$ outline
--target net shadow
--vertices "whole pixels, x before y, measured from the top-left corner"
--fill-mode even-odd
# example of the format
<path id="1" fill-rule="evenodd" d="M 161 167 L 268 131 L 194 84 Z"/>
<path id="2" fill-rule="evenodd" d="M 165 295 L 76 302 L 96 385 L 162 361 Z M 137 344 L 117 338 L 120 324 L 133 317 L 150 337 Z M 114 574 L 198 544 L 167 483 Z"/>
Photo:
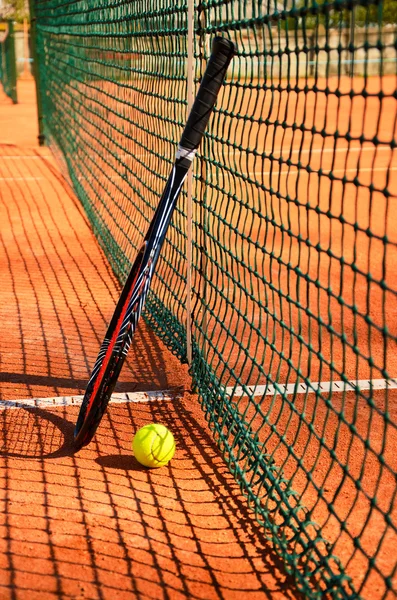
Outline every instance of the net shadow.
<path id="1" fill-rule="evenodd" d="M 0 585 L 4 597 L 15 598 L 28 593 L 30 598 L 49 597 L 106 598 L 232 598 L 239 594 L 252 599 L 300 598 L 291 581 L 281 573 L 279 560 L 270 546 L 259 536 L 259 527 L 250 515 L 236 483 L 228 472 L 218 451 L 203 427 L 203 419 L 195 402 L 191 398 L 186 402 L 112 406 L 93 443 L 77 455 L 73 455 L 68 444 L 77 409 L 69 407 L 54 410 L 24 409 L 6 410 L 1 413 L 3 437 L 0 452 L 0 475 L 3 482 L 4 534 L 0 543 L 4 556 Z M 162 422 L 174 432 L 178 453 L 169 465 L 160 469 L 146 469 L 137 463 L 131 453 L 131 438 L 134 430 L 150 421 Z"/>
<path id="2" fill-rule="evenodd" d="M 86 219 L 68 187 L 48 157 L 43 157 L 36 151 L 27 151 L 16 146 L 2 145 L 0 149 L 0 176 L 3 180 L 0 195 L 0 203 L 4 218 L 0 243 L 3 260 L 3 301 L 0 311 L 0 319 L 7 324 L 7 335 L 2 336 L 1 345 L 2 354 L 1 395 L 2 399 L 66 395 L 83 393 L 109 320 L 120 292 L 120 288 L 93 236 Z M 118 386 L 118 391 L 164 389 L 181 385 L 181 376 L 172 376 L 178 370 L 173 363 L 165 363 L 163 346 L 142 321 L 139 327 L 133 347 Z"/>

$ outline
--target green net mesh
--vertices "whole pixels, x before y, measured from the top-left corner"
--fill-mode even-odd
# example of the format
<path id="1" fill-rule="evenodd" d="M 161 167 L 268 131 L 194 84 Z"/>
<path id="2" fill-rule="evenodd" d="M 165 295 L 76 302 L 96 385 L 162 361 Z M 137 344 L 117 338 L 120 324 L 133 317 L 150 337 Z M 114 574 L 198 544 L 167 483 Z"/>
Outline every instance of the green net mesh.
<path id="1" fill-rule="evenodd" d="M 159 0 L 102 2 L 35 0 L 32 13 L 38 63 L 39 104 L 42 108 L 41 134 L 58 156 L 79 197 L 115 272 L 124 280 L 157 205 L 186 118 L 188 54 L 193 58 L 195 86 L 201 80 L 214 33 L 231 37 L 238 49 L 194 167 L 191 199 L 185 189 L 172 223 L 146 309 L 146 320 L 184 362 L 189 354 L 187 324 L 191 318 L 192 348 L 191 372 L 207 419 L 227 463 L 285 565 L 308 598 L 393 598 L 397 589 L 396 547 L 397 541 L 397 390 L 397 218 L 397 80 L 396 3 L 392 1 L 278 2 L 214 0 L 194 4 L 194 48 L 188 48 L 188 7 L 185 2 Z M 189 202 L 193 221 L 186 218 Z"/>
<path id="2" fill-rule="evenodd" d="M 5 23 L 0 23 L 0 82 L 6 95 L 10 97 L 14 103 L 17 103 L 17 89 L 16 85 L 17 81 L 16 60 L 15 50 L 14 27 L 12 20 Z"/>

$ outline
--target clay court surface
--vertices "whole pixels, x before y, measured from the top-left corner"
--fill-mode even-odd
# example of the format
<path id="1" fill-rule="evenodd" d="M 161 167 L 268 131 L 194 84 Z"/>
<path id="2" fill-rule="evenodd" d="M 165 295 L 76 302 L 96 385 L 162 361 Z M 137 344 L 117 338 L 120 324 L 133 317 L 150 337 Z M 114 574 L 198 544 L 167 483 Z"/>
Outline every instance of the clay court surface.
<path id="1" fill-rule="evenodd" d="M 299 598 L 292 585 L 280 571 L 278 560 L 251 516 L 208 431 L 196 398 L 188 393 L 191 384 L 187 372 L 142 322 L 117 390 L 123 392 L 170 390 L 174 399 L 115 405 L 110 409 L 93 443 L 74 457 L 69 446 L 78 409 L 74 406 L 5 409 L 0 412 L 2 427 L 0 449 L 1 502 L 0 599 L 46 599 L 215 598 Z M 32 81 L 21 81 L 18 90 L 20 103 L 15 106 L 1 93 L 0 102 L 1 287 L 0 291 L 1 363 L 0 400 L 7 400 L 69 396 L 82 393 L 120 290 L 73 194 L 61 176 L 48 148 L 38 148 L 34 89 Z M 134 461 L 130 447 L 133 433 L 139 426 L 156 420 L 171 428 L 177 440 L 177 454 L 170 465 L 160 470 L 147 470 Z"/>
<path id="2" fill-rule="evenodd" d="M 0 450 L 2 513 L 0 599 L 106 598 L 225 598 L 299 598 L 291 582 L 283 575 L 277 557 L 254 520 L 214 444 L 195 396 L 189 393 L 191 383 L 187 371 L 142 321 L 116 390 L 125 393 L 167 391 L 162 399 L 111 406 L 93 443 L 74 457 L 69 446 L 78 410 L 77 406 L 5 408 L 0 414 L 3 423 Z M 21 81 L 18 90 L 20 104 L 14 107 L 4 95 L 0 96 L 1 286 L 0 290 L 1 362 L 0 401 L 82 395 L 120 290 L 78 202 L 48 149 L 37 146 L 36 112 L 33 82 Z M 395 524 L 396 422 L 396 391 L 379 390 L 372 399 L 377 410 L 363 402 L 358 411 L 356 395 L 332 396 L 333 408 L 302 396 L 296 399 L 294 415 L 279 397 L 261 405 L 270 425 L 277 428 L 278 437 L 263 427 L 261 433 L 269 451 L 274 453 L 307 506 L 313 507 L 314 519 L 323 526 L 326 539 L 337 543 L 335 551 L 359 586 L 365 578 L 369 561 L 351 545 L 367 522 L 361 545 L 368 556 L 379 545 L 375 562 L 383 574 L 392 576 L 395 563 L 396 534 L 390 528 L 386 534 L 385 513 Z M 177 440 L 177 454 L 170 465 L 157 471 L 146 470 L 134 460 L 130 447 L 135 428 L 152 421 L 162 422 L 172 430 Z M 396 191 L 396 166 L 390 150 L 376 155 L 380 186 L 385 184 L 384 171 L 390 166 L 391 190 Z M 363 598 L 383 598 L 384 579 L 374 571 L 364 586 Z M 338 369 L 353 368 L 348 377 L 356 378 L 352 363 L 337 346 L 333 358 Z M 371 351 L 377 364 L 382 364 L 383 337 L 373 334 Z M 396 299 L 390 294 L 387 314 L 391 333 L 395 333 Z M 362 174 L 371 171 L 375 157 L 370 150 L 362 156 Z M 390 374 L 396 376 L 396 353 L 390 351 L 386 359 Z M 379 206 L 370 226 L 384 223 L 384 206 Z M 324 234 L 338 247 L 340 234 L 337 226 Z M 320 436 L 335 452 L 339 467 L 318 441 Z M 374 317 L 381 312 L 381 298 L 373 295 Z M 393 247 L 386 268 L 393 271 L 397 258 Z M 367 350 L 366 326 L 361 322 L 363 351 Z M 396 241 L 395 220 L 390 220 L 390 240 Z M 335 169 L 345 169 L 343 147 Z M 289 444 L 304 461 L 299 464 L 288 450 Z M 370 377 L 366 360 L 358 376 Z M 297 413 L 305 414 L 310 430 L 298 420 Z M 360 479 L 363 493 L 358 494 L 352 480 Z M 316 222 L 307 221 L 310 234 L 315 236 Z M 349 463 L 351 478 L 346 477 L 341 465 Z M 330 517 L 327 503 L 334 502 L 336 514 Z M 259 415 L 247 413 L 254 428 Z M 310 484 L 304 475 L 302 467 L 313 474 Z M 365 283 L 356 302 L 364 302 Z M 367 198 L 362 199 L 363 215 L 368 211 Z M 362 257 L 368 260 L 369 248 L 363 247 Z M 379 511 L 370 502 L 376 494 Z M 307 193 L 307 179 L 303 180 L 302 193 Z M 260 165 L 265 177 L 269 177 L 266 165 Z M 382 131 L 386 140 L 387 124 L 382 122 Z M 319 501 L 316 487 L 325 490 Z M 245 172 L 260 168 L 250 163 Z M 331 151 L 324 160 L 331 167 Z M 241 399 L 239 407 L 243 413 L 246 400 Z M 341 518 L 348 526 L 341 534 Z M 343 424 L 335 415 L 344 413 Z M 381 257 L 380 245 L 373 255 Z M 327 339 L 321 349 L 327 353 Z M 383 419 L 387 409 L 391 420 Z M 352 435 L 351 423 L 359 435 Z"/>

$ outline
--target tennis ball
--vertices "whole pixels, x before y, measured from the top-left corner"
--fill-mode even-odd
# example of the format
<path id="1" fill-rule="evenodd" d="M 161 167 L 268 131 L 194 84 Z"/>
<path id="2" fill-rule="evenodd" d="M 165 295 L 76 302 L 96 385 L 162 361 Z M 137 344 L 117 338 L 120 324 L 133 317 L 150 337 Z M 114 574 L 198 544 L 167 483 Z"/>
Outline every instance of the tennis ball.
<path id="1" fill-rule="evenodd" d="M 132 448 L 136 459 L 143 465 L 147 467 L 160 467 L 165 465 L 171 460 L 174 455 L 176 447 L 174 438 L 171 432 L 162 424 L 153 423 L 144 426 L 138 430 L 133 439 Z"/>

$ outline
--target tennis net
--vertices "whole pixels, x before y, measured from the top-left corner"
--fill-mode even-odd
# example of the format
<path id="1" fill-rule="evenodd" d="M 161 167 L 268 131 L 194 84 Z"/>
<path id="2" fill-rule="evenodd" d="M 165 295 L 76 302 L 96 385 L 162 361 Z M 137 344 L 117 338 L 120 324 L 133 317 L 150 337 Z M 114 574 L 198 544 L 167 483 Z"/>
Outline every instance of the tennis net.
<path id="1" fill-rule="evenodd" d="M 123 282 L 149 224 L 171 166 L 187 112 L 188 64 L 196 89 L 203 73 L 214 34 L 229 36 L 238 48 L 194 167 L 191 191 L 185 190 L 176 212 L 147 304 L 145 319 L 183 362 L 188 360 L 203 409 L 224 457 L 255 514 L 298 587 L 309 598 L 390 598 L 396 590 L 397 507 L 396 503 L 397 377 L 397 219 L 397 88 L 396 3 L 391 0 L 339 2 L 214 0 L 189 4 L 162 0 L 99 2 L 80 0 L 32 0 L 41 137 L 57 154 L 117 275 Z M 188 46 L 189 8 L 194 12 L 193 45 Z"/>

